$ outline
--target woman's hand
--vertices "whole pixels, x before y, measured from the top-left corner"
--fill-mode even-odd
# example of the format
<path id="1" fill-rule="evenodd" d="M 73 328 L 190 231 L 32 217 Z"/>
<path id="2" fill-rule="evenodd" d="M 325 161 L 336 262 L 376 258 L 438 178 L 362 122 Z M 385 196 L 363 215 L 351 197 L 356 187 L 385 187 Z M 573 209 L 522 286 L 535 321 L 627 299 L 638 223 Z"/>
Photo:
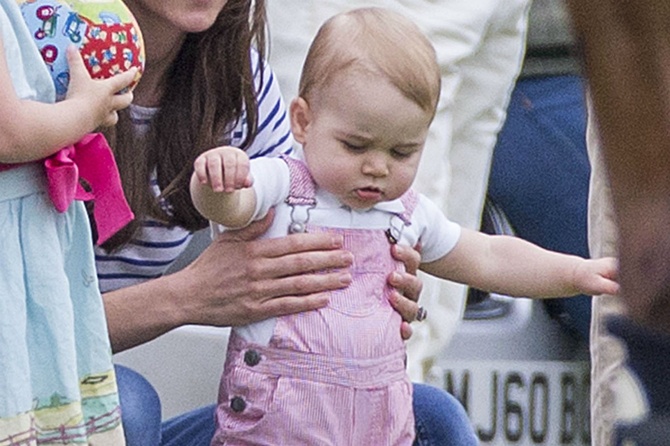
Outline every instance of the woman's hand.
<path id="1" fill-rule="evenodd" d="M 173 329 L 186 324 L 221 326 L 238 326 L 272 317 L 312 310 L 325 306 L 329 300 L 326 291 L 347 287 L 351 281 L 351 275 L 347 268 L 353 263 L 353 254 L 342 249 L 342 237 L 325 233 L 297 234 L 275 239 L 255 240 L 268 229 L 273 217 L 272 213 L 268 217 L 242 230 L 228 232 L 214 241 L 187 267 L 175 273 L 137 285 L 107 293 L 103 296 L 113 351 L 118 352 L 149 341 Z"/>
<path id="2" fill-rule="evenodd" d="M 412 334 L 411 322 L 415 321 L 419 310 L 418 300 L 422 289 L 422 282 L 416 275 L 420 262 L 420 255 L 419 251 L 407 246 L 403 246 L 395 244 L 391 247 L 393 257 L 405 264 L 406 272 L 402 273 L 394 272 L 389 275 L 388 282 L 394 289 L 390 298 L 390 303 L 402 317 L 403 321 L 401 325 L 401 335 L 404 340 L 408 340 Z"/>
<path id="3" fill-rule="evenodd" d="M 270 216 L 242 230 L 226 232 L 218 238 L 190 265 L 180 272 L 187 292 L 180 304 L 187 315 L 183 323 L 223 326 L 237 326 L 272 317 L 312 310 L 326 305 L 328 301 L 327 291 L 345 287 L 351 283 L 351 274 L 346 269 L 353 263 L 353 254 L 343 250 L 341 236 L 314 233 L 289 235 L 281 238 L 255 240 L 267 229 L 274 216 Z M 331 270 L 326 274 L 323 270 Z"/>

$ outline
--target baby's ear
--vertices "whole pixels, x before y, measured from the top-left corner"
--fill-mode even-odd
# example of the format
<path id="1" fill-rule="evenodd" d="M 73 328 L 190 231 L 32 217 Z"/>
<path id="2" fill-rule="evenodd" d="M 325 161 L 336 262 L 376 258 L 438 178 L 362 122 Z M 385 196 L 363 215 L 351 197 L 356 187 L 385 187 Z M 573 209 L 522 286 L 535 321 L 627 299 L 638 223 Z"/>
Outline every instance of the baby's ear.
<path id="1" fill-rule="evenodd" d="M 291 101 L 289 112 L 290 114 L 291 130 L 295 139 L 299 144 L 304 144 L 306 133 L 312 118 L 310 106 L 305 99 L 301 97 L 297 97 Z"/>

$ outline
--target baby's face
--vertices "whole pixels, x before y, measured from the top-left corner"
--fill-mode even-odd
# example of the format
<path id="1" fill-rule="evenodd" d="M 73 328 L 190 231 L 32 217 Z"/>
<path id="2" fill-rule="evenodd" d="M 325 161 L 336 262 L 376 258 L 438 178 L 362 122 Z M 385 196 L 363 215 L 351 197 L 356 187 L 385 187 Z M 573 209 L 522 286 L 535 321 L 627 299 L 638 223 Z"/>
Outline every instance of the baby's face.
<path id="1" fill-rule="evenodd" d="M 302 135 L 298 131 L 295 138 L 303 144 L 306 160 L 317 184 L 334 195 L 344 204 L 354 209 L 367 209 L 380 202 L 396 199 L 409 189 L 415 177 L 432 116 L 406 97 L 389 81 L 366 73 L 354 72 L 338 74 L 328 86 L 317 93 L 308 105 L 308 119 Z"/>

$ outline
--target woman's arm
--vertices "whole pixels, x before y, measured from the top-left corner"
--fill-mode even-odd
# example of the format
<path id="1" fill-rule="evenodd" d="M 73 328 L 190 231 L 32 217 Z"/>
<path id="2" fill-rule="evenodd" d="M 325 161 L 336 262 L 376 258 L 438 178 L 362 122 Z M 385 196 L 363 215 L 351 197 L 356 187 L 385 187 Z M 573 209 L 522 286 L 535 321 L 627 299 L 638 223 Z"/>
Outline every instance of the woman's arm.
<path id="1" fill-rule="evenodd" d="M 272 218 L 267 218 L 243 230 L 227 232 L 209 245 L 192 264 L 176 273 L 104 294 L 106 316 L 113 350 L 119 352 L 147 342 L 175 328 L 188 324 L 222 326 L 237 326 L 272 317 L 312 310 L 325 306 L 329 300 L 324 292 L 345 287 L 351 282 L 351 276 L 346 269 L 353 261 L 352 254 L 341 249 L 342 241 L 340 237 L 323 233 L 299 234 L 274 239 L 254 240 L 268 228 Z M 409 323 L 415 321 L 422 284 L 415 274 L 419 261 L 419 252 L 408 247 L 396 246 L 392 249 L 394 257 L 406 264 L 407 273 L 394 273 L 389 276 L 389 284 L 395 288 L 390 302 L 403 318 L 400 335 L 406 340 L 413 334 Z M 329 268 L 341 270 L 325 274 L 312 272 Z"/>
<path id="2" fill-rule="evenodd" d="M 172 329 L 187 324 L 222 326 L 237 326 L 272 317 L 312 310 L 327 304 L 327 295 L 321 292 L 346 287 L 351 281 L 351 274 L 345 270 L 353 261 L 352 254 L 341 249 L 342 241 L 340 237 L 326 234 L 298 234 L 276 239 L 253 240 L 267 230 L 272 218 L 267 218 L 243 230 L 227 232 L 215 241 L 192 263 L 181 271 L 134 286 L 107 293 L 103 296 L 113 351 L 118 352 L 149 341 Z M 325 269 L 341 269 L 327 274 L 313 272 Z"/>

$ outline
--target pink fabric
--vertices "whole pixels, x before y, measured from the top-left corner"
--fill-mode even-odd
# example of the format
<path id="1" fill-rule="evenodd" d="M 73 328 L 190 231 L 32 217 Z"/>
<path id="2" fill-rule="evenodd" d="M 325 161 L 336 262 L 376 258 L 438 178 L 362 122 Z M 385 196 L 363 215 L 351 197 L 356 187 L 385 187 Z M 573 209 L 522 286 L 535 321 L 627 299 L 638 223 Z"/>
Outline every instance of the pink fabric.
<path id="1" fill-rule="evenodd" d="M 45 171 L 47 178 L 49 196 L 58 212 L 65 212 L 73 200 L 95 200 L 93 216 L 95 220 L 98 237 L 96 243 L 103 243 L 134 218 L 133 214 L 124 196 L 118 170 L 111 150 L 104 136 L 99 133 L 87 135 L 74 145 L 64 148 L 44 160 Z M 79 178 L 83 178 L 91 187 L 91 193 L 86 192 L 79 182 Z"/>
<path id="2" fill-rule="evenodd" d="M 332 292 L 328 306 L 322 309 L 278 318 L 269 346 L 260 346 L 246 341 L 233 332 L 229 341 L 225 367 L 221 382 L 216 414 L 218 427 L 212 445 L 281 445 L 285 444 L 326 445 L 411 445 L 414 438 L 414 419 L 412 409 L 412 386 L 405 369 L 405 347 L 400 335 L 401 316 L 391 307 L 388 298 L 391 290 L 386 281 L 390 271 L 402 269 L 403 265 L 392 258 L 388 238 L 383 230 L 325 228 L 308 225 L 308 232 L 326 232 L 343 234 L 344 248 L 354 253 L 353 283 L 345 289 Z M 408 196 L 411 214 L 415 196 Z M 292 168 L 292 175 L 299 176 L 301 169 Z"/>
<path id="3" fill-rule="evenodd" d="M 281 158 L 287 163 L 291 176 L 290 191 L 286 201 L 289 205 L 307 205 L 312 206 L 316 205 L 315 195 L 316 193 L 316 186 L 304 162 L 282 155 Z"/>
<path id="4" fill-rule="evenodd" d="M 221 382 L 217 412 L 218 429 L 212 445 L 275 445 L 286 444 L 333 445 L 411 445 L 414 437 L 414 420 L 412 410 L 412 387 L 405 370 L 405 349 L 400 334 L 401 317 L 390 305 L 388 298 L 390 289 L 386 283 L 387 276 L 393 269 L 401 267 L 391 258 L 389 243 L 383 230 L 340 230 L 311 227 L 310 232 L 321 230 L 342 233 L 345 238 L 344 248 L 352 251 L 355 257 L 353 269 L 354 281 L 349 288 L 331 293 L 329 306 L 318 310 L 279 318 L 269 346 L 263 347 L 248 343 L 234 334 L 229 344 L 224 375 Z M 260 362 L 252 366 L 243 360 L 249 350 L 260 354 Z M 245 409 L 237 413 L 232 406 L 235 397 L 244 399 Z"/>
<path id="5" fill-rule="evenodd" d="M 347 358 L 252 345 L 233 334 L 231 337 L 216 415 L 218 428 L 211 445 L 319 445 L 328 446 L 359 445 L 411 445 L 414 437 L 414 420 L 412 410 L 412 386 L 405 372 L 405 356 L 403 351 L 365 360 Z M 243 359 L 251 349 L 260 354 L 262 360 L 252 368 Z M 234 397 L 243 397 L 246 406 L 243 412 L 236 412 L 230 407 Z"/>

